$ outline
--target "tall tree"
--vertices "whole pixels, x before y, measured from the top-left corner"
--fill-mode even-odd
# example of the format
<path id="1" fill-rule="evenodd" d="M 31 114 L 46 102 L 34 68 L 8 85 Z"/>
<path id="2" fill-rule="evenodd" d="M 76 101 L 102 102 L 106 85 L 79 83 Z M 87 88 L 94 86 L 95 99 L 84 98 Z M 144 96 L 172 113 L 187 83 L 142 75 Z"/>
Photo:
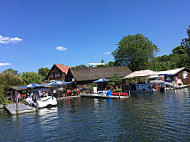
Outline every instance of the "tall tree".
<path id="1" fill-rule="evenodd" d="M 45 68 L 41 67 L 43 68 L 38 69 L 38 74 L 42 76 L 42 80 L 44 81 L 47 77 L 50 70 L 49 68 Z"/>
<path id="2" fill-rule="evenodd" d="M 42 81 L 42 76 L 34 72 L 23 72 L 22 75 L 22 79 L 24 84 L 37 83 L 41 83 Z"/>
<path id="3" fill-rule="evenodd" d="M 145 37 L 141 34 L 134 34 L 136 35 L 131 35 L 123 37 L 123 38 L 117 45 L 117 47 L 112 54 L 113 54 L 116 65 L 122 65 L 120 66 L 127 65 L 132 71 L 146 69 L 150 66 L 150 63 L 158 50 L 157 46 L 151 41 L 146 37 Z"/>
<path id="4" fill-rule="evenodd" d="M 187 63 L 190 68 L 190 24 L 188 30 L 187 28 L 187 33 L 188 37 L 183 39 L 182 40 L 181 45 L 185 47 L 187 52 L 188 59 Z"/>
<path id="5" fill-rule="evenodd" d="M 10 68 L 8 70 L 7 68 L 4 72 L 3 70 L 3 73 L 9 73 L 15 75 L 19 75 L 17 70 L 14 70 Z"/>

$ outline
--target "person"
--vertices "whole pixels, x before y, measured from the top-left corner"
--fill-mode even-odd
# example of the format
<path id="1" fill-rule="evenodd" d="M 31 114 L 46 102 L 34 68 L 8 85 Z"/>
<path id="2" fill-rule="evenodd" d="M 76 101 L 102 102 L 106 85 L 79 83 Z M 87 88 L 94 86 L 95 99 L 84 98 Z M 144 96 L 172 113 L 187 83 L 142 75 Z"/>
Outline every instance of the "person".
<path id="1" fill-rule="evenodd" d="M 20 102 L 21 95 L 18 91 L 17 95 L 18 103 Z"/>
<path id="2" fill-rule="evenodd" d="M 67 96 L 71 95 L 70 94 L 70 89 L 66 89 L 68 90 L 65 92 L 67 92 Z"/>

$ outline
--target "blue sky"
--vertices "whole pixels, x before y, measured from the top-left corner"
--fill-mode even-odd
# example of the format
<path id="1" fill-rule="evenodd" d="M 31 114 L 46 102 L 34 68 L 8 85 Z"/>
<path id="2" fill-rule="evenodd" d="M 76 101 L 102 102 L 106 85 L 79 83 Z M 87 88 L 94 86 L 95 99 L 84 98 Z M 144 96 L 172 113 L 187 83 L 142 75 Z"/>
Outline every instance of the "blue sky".
<path id="1" fill-rule="evenodd" d="M 30 0 L 0 0 L 0 72 L 8 68 L 12 68 L 17 70 L 20 72 L 33 71 L 37 72 L 38 69 L 42 67 L 51 67 L 52 64 L 64 64 L 70 66 L 74 66 L 82 64 L 87 64 L 91 62 L 100 62 L 102 58 L 106 62 L 113 60 L 112 54 L 108 54 L 116 49 L 116 44 L 125 36 L 140 33 L 147 37 L 157 45 L 159 49 L 158 55 L 170 54 L 172 49 L 177 46 L 180 45 L 181 39 L 187 37 L 186 30 L 190 24 L 190 8 L 189 10 L 190 0 Z"/>

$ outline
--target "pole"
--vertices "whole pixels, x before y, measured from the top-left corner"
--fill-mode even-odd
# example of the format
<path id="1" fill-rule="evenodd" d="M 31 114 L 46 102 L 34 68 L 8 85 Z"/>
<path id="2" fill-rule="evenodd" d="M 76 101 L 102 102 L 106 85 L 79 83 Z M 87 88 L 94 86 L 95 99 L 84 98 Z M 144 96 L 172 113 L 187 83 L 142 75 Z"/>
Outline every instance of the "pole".
<path id="1" fill-rule="evenodd" d="M 19 114 L 19 110 L 18 103 L 18 99 L 16 95 L 16 110 L 17 114 Z"/>
<path id="2" fill-rule="evenodd" d="M 119 93 L 119 99 L 120 97 L 120 91 Z"/>
<path id="3" fill-rule="evenodd" d="M 130 89 L 129 91 L 129 96 L 131 96 Z"/>
<path id="4" fill-rule="evenodd" d="M 37 100 L 38 102 L 38 97 L 36 93 L 36 111 L 38 111 L 38 103 Z"/>

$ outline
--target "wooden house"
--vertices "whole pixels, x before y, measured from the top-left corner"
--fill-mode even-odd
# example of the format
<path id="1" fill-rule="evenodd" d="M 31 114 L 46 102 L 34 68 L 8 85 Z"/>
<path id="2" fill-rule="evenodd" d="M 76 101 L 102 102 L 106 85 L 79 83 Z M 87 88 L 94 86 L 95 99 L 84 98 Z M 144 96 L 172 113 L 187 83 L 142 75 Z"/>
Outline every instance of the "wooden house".
<path id="1" fill-rule="evenodd" d="M 82 68 L 71 68 L 69 69 L 65 79 L 70 82 L 71 81 L 75 83 L 73 84 L 76 84 L 78 88 L 82 88 L 85 85 L 87 85 L 98 79 L 103 78 L 104 78 L 108 79 L 112 77 L 114 73 L 116 73 L 122 78 L 127 75 L 131 73 L 131 70 L 126 66 L 112 66 L 110 67 L 98 67 Z"/>
<path id="2" fill-rule="evenodd" d="M 47 78 L 48 81 L 55 80 L 65 80 L 65 77 L 70 67 L 71 66 L 67 66 L 62 64 L 54 64 L 50 71 L 49 72 Z"/>

